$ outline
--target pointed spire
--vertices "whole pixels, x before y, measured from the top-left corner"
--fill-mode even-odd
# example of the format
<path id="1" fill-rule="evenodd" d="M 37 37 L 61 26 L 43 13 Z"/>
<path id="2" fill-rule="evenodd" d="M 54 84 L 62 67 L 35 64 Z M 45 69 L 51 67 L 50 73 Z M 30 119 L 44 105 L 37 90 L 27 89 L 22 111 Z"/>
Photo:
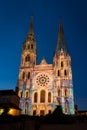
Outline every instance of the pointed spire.
<path id="1" fill-rule="evenodd" d="M 62 22 L 61 20 L 59 24 L 58 37 L 56 49 L 56 52 L 60 52 L 61 50 L 61 49 L 65 52 L 67 52 L 66 41 L 65 41 L 63 27 Z"/>
<path id="2" fill-rule="evenodd" d="M 28 37 L 34 36 L 34 28 L 33 21 L 33 17 L 31 17 L 30 21 L 30 25 L 29 30 Z"/>

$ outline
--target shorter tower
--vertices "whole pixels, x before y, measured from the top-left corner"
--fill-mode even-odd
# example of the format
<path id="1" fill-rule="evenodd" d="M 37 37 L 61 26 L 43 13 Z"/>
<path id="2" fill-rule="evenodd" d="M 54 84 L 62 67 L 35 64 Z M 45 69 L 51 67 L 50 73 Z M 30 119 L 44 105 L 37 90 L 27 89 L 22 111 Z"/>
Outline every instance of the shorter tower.
<path id="1" fill-rule="evenodd" d="M 37 55 L 36 52 L 36 42 L 34 37 L 34 33 L 33 22 L 31 19 L 30 24 L 30 29 L 27 37 L 23 45 L 21 59 L 21 63 L 19 73 L 18 83 L 16 89 L 20 98 L 20 107 L 22 110 L 22 114 L 34 115 L 45 115 L 54 111 L 57 105 L 61 105 L 63 113 L 68 114 L 74 114 L 74 110 L 73 91 L 72 77 L 71 62 L 71 58 L 69 54 L 67 49 L 65 40 L 64 35 L 63 27 L 62 26 L 62 22 L 60 22 L 59 26 L 58 37 L 55 54 L 54 55 L 52 64 L 48 64 L 45 59 L 45 58 L 41 60 L 41 62 L 38 66 L 36 63 L 36 59 Z"/>

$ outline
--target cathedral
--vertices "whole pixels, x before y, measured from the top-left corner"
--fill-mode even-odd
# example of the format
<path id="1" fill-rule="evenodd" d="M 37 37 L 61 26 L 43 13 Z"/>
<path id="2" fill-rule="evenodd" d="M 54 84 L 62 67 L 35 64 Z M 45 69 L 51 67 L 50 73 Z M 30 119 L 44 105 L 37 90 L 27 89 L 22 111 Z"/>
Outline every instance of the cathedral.
<path id="1" fill-rule="evenodd" d="M 31 18 L 30 25 L 28 35 L 25 40 L 22 47 L 21 61 L 19 69 L 19 73 L 17 85 L 16 90 L 20 99 L 20 107 L 22 111 L 22 114 L 38 116 L 43 115 L 49 114 L 53 112 L 57 106 L 57 105 L 61 106 L 63 113 L 66 114 L 71 115 L 69 114 L 74 114 L 74 99 L 73 92 L 72 73 L 71 62 L 71 58 L 68 51 L 66 44 L 62 22 L 60 21 L 59 25 L 58 34 L 58 38 L 57 40 L 55 52 L 53 58 L 52 64 L 48 64 L 44 57 L 39 64 L 37 64 L 37 52 L 36 41 L 34 35 L 34 30 L 33 21 Z"/>

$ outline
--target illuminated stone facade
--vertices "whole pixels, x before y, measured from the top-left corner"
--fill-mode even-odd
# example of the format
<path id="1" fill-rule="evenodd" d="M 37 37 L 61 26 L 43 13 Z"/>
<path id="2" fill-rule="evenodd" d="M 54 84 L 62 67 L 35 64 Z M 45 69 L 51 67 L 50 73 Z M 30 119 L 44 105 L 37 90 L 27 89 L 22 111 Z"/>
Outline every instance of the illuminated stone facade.
<path id="1" fill-rule="evenodd" d="M 42 59 L 40 64 L 38 66 L 36 63 L 37 56 L 36 49 L 36 42 L 34 37 L 33 22 L 31 19 L 30 25 L 30 29 L 27 37 L 24 43 L 23 44 L 21 59 L 21 63 L 19 73 L 18 83 L 16 89 L 20 98 L 20 107 L 22 110 L 22 114 L 35 115 L 44 115 L 50 113 L 52 113 L 56 107 L 56 105 L 61 105 L 62 107 L 63 113 L 68 114 L 74 114 L 74 110 L 73 91 L 72 76 L 71 63 L 71 59 L 69 54 L 67 50 L 66 44 L 64 36 L 64 30 L 63 32 L 62 22 L 60 22 L 59 27 L 57 44 L 55 53 L 53 58 L 53 62 L 52 64 L 48 64 L 45 59 Z"/>

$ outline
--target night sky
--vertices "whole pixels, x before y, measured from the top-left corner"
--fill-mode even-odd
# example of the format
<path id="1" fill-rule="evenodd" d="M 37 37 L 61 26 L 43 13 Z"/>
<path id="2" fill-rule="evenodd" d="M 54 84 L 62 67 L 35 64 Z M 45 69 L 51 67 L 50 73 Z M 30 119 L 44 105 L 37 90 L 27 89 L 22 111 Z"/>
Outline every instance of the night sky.
<path id="1" fill-rule="evenodd" d="M 17 81 L 20 63 L 22 47 L 22 45 L 24 41 L 27 36 L 29 30 L 29 26 L 30 18 L 32 15 L 34 18 L 34 29 L 35 37 L 37 44 L 37 49 L 38 59 L 37 63 L 39 64 L 42 58 L 45 57 L 48 63 L 52 63 L 54 51 L 55 52 L 58 33 L 58 28 L 60 20 L 62 20 L 64 31 L 68 49 L 72 59 L 73 84 L 74 89 L 75 103 L 76 104 L 78 104 L 80 110 L 81 109 L 87 110 L 87 4 L 86 0 L 0 0 L 0 90 L 5 89 L 14 89 L 15 91 L 15 88 Z"/>

